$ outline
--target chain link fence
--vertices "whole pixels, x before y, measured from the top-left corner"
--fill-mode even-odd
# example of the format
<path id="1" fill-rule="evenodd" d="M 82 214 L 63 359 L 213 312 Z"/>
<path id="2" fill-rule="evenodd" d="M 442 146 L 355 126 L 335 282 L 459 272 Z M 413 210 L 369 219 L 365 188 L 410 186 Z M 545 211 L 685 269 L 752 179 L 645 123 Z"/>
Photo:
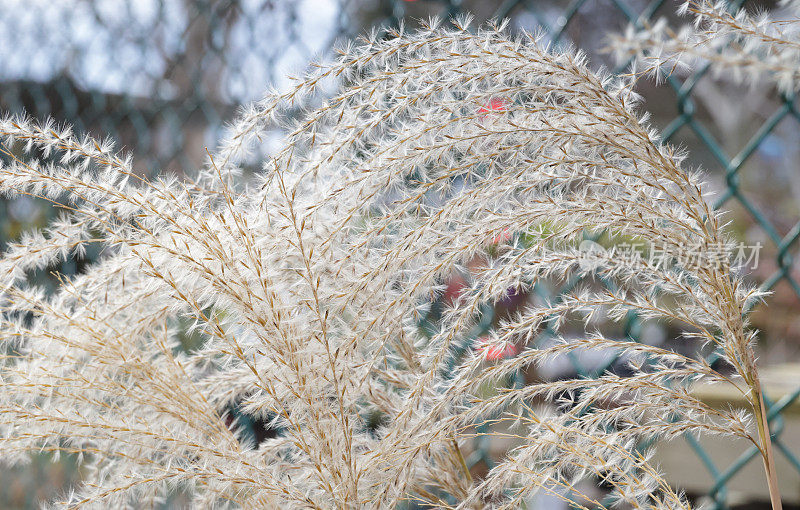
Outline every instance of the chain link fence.
<path id="1" fill-rule="evenodd" d="M 213 147 L 227 121 L 235 115 L 238 105 L 257 99 L 267 86 L 286 87 L 288 73 L 301 70 L 314 58 L 328 55 L 336 39 L 403 22 L 412 27 L 415 19 L 471 13 L 479 22 L 491 18 L 511 18 L 510 30 L 544 31 L 553 45 L 572 45 L 588 53 L 593 62 L 624 73 L 625 67 L 615 68 L 602 50 L 607 33 L 663 16 L 675 21 L 675 3 L 663 0 L 502 0 L 484 1 L 452 0 L 227 0 L 211 1 L 189 0 L 69 0 L 61 2 L 1 0 L 0 5 L 0 110 L 71 123 L 77 131 L 112 137 L 133 153 L 142 174 L 191 172 L 202 163 L 205 147 Z M 783 96 L 771 89 L 743 89 L 712 78 L 704 68 L 687 75 L 671 75 L 663 84 L 641 83 L 646 109 L 667 140 L 687 148 L 690 166 L 704 167 L 718 192 L 715 205 L 729 210 L 734 234 L 744 243 L 762 246 L 759 265 L 748 278 L 774 294 L 752 312 L 753 323 L 761 330 L 761 357 L 768 364 L 793 357 L 800 349 L 800 274 L 794 262 L 800 235 L 800 116 L 794 96 Z M 740 448 L 722 464 L 708 446 L 689 435 L 685 444 L 695 456 L 682 461 L 711 482 L 701 495 L 713 508 L 726 509 L 735 504 L 736 480 L 751 466 L 760 467 L 757 448 Z M 769 413 L 775 444 L 783 457 L 783 478 L 800 487 L 800 446 L 784 436 L 792 409 L 798 408 L 800 369 L 786 372 L 794 390 L 783 392 L 770 403 Z M 54 212 L 29 198 L 0 202 L 1 240 L 15 239 L 22 230 L 44 224 Z M 630 316 L 622 333 L 634 341 L 652 341 L 654 337 L 679 337 L 679 332 L 655 328 Z M 620 361 L 615 358 L 586 360 L 570 358 L 568 373 L 595 377 Z M 478 439 L 468 460 L 477 470 L 492 468 L 492 440 Z M 57 269 L 66 274 L 80 271 L 84 260 L 70 260 Z M 537 287 L 534 292 L 548 300 L 567 289 Z M 477 338 L 491 326 L 492 310 L 487 310 L 484 329 L 473 332 Z M 745 7 L 759 9 L 776 7 L 764 3 Z M 523 377 L 509 384 L 526 384 Z"/>

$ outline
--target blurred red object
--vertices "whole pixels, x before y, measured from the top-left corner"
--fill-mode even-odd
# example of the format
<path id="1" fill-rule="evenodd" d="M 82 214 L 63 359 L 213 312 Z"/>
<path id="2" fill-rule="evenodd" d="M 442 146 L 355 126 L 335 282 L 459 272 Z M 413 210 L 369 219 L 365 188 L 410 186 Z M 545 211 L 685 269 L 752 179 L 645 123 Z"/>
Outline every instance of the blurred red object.
<path id="1" fill-rule="evenodd" d="M 505 342 L 499 344 L 493 343 L 489 337 L 484 336 L 476 339 L 475 344 L 476 351 L 480 353 L 484 353 L 487 360 L 495 361 L 516 356 L 519 351 L 518 347 L 514 344 Z"/>
<path id="2" fill-rule="evenodd" d="M 454 272 L 447 280 L 445 290 L 442 299 L 445 304 L 451 306 L 453 305 L 468 286 L 468 283 L 465 277 L 459 272 Z"/>
<path id="3" fill-rule="evenodd" d="M 510 104 L 508 100 L 500 98 L 496 98 L 489 101 L 486 105 L 482 106 L 479 110 L 479 114 L 485 116 L 493 112 L 498 113 L 507 111 Z"/>
<path id="4" fill-rule="evenodd" d="M 511 232 L 508 228 L 504 228 L 500 233 L 494 235 L 491 239 L 491 244 L 496 245 L 503 244 L 511 240 L 512 236 Z"/>

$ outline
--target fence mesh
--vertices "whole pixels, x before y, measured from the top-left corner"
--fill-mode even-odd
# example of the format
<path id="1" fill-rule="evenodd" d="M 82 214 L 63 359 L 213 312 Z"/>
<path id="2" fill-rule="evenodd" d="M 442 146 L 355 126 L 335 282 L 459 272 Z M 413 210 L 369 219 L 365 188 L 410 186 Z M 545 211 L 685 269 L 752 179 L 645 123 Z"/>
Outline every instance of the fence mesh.
<path id="1" fill-rule="evenodd" d="M 606 33 L 661 16 L 674 17 L 675 4 L 664 0 L 575 0 L 525 1 L 397 0 L 374 2 L 341 0 L 287 1 L 252 0 L 202 1 L 197 0 L 99 1 L 72 0 L 58 3 L 5 1 L 0 16 L 0 109 L 70 123 L 78 130 L 112 137 L 134 152 L 141 172 L 188 172 L 202 163 L 204 146 L 213 147 L 225 122 L 235 116 L 237 105 L 257 99 L 267 85 L 284 86 L 287 72 L 300 69 L 314 57 L 329 53 L 335 39 L 404 22 L 414 26 L 413 18 L 471 13 L 479 20 L 510 17 L 512 29 L 543 30 L 554 45 L 569 43 L 588 53 L 596 63 L 610 65 L 600 50 Z M 704 166 L 720 191 L 715 205 L 732 211 L 734 228 L 743 241 L 763 243 L 760 270 L 751 275 L 763 289 L 775 292 L 752 315 L 770 349 L 786 352 L 786 345 L 800 345 L 800 327 L 794 318 L 800 308 L 800 281 L 794 259 L 800 234 L 797 164 L 800 142 L 800 117 L 794 97 L 771 90 L 732 90 L 710 78 L 705 67 L 685 76 L 671 75 L 662 85 L 644 84 L 645 105 L 666 139 L 688 147 L 690 164 Z M 705 468 L 714 481 L 707 495 L 714 508 L 729 508 L 732 479 L 750 463 L 761 463 L 755 446 L 745 450 L 733 462 L 721 465 L 694 436 L 684 438 L 698 458 L 685 461 Z M 27 199 L 0 202 L 3 239 L 13 238 L 24 228 L 44 223 L 53 212 Z M 792 468 L 795 486 L 800 484 L 800 463 L 796 447 L 784 439 L 786 410 L 796 405 L 800 388 L 770 403 L 769 414 L 776 448 Z M 614 358 L 587 366 L 577 357 L 571 360 L 575 374 L 595 377 L 616 363 Z M 491 466 L 490 439 L 477 440 L 469 463 Z M 644 325 L 631 315 L 623 331 L 632 341 L 642 340 Z M 535 292 L 550 299 L 566 289 L 536 287 Z M 68 274 L 77 270 L 77 261 L 68 261 L 60 270 Z"/>

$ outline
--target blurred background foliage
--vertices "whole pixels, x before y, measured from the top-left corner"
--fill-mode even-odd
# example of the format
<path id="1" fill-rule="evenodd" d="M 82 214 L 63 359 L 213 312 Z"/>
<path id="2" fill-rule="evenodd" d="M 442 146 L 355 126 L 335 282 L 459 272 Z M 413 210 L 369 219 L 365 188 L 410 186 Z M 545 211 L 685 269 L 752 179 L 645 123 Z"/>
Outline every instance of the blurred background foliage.
<path id="1" fill-rule="evenodd" d="M 291 83 L 287 75 L 302 73 L 311 60 L 328 60 L 336 40 L 403 23 L 413 29 L 419 19 L 471 13 L 479 24 L 491 18 L 510 18 L 510 30 L 544 31 L 553 45 L 573 46 L 588 54 L 594 68 L 606 67 L 621 73 L 604 50 L 609 32 L 622 32 L 632 19 L 667 17 L 674 26 L 687 21 L 675 17 L 676 2 L 659 0 L 60 0 L 0 0 L 0 110 L 72 124 L 76 131 L 116 139 L 118 146 L 134 154 L 137 171 L 144 175 L 191 173 L 202 164 L 206 147 L 212 148 L 240 105 L 258 99 L 269 85 L 283 90 Z M 704 169 L 738 240 L 750 245 L 763 244 L 758 265 L 746 278 L 773 291 L 772 296 L 755 308 L 752 319 L 759 331 L 762 364 L 800 360 L 800 270 L 796 264 L 800 231 L 800 121 L 794 97 L 784 97 L 770 87 L 753 88 L 734 85 L 701 70 L 688 75 L 676 75 L 660 85 L 646 79 L 638 85 L 653 124 L 689 153 L 688 165 Z M 73 459 L 52 460 L 44 454 L 27 467 L 0 473 L 0 508 L 26 508 L 70 485 L 78 476 Z M 25 229 L 43 226 L 58 212 L 35 198 L 0 199 L 0 245 L 17 239 Z M 620 333 L 645 342 L 680 344 L 679 333 L 662 325 L 639 324 L 632 320 Z M 552 378 L 591 372 L 591 367 L 609 367 L 614 361 L 603 358 L 565 361 L 548 368 Z M 81 272 L 99 253 L 90 250 L 81 259 L 70 259 L 37 275 L 43 285 L 54 285 L 53 271 L 68 275 Z M 468 274 L 451 277 L 441 301 L 450 300 Z M 494 310 L 500 316 L 531 296 L 511 296 Z M 743 5 L 750 11 L 778 9 L 772 1 L 752 1 Z M 717 508 L 727 506 L 723 489 L 711 496 Z M 267 153 L 281 140 L 278 132 L 263 144 Z M 539 297 L 556 293 L 560 289 L 538 289 Z"/>

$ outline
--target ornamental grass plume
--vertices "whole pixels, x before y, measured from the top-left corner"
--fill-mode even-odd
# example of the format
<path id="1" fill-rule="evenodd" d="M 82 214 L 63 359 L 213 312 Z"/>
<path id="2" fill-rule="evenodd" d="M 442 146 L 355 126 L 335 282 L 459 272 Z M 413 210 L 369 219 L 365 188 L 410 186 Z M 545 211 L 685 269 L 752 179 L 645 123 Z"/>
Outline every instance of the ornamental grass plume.
<path id="1" fill-rule="evenodd" d="M 743 315 L 750 301 L 759 297 L 730 266 L 720 215 L 706 202 L 699 176 L 681 167 L 681 156 L 661 142 L 636 109 L 636 97 L 622 80 L 589 70 L 582 54 L 550 51 L 538 36 L 508 37 L 501 25 L 470 32 L 466 19 L 447 29 L 432 22 L 414 34 L 400 30 L 341 48 L 338 59 L 244 110 L 224 143 L 194 180 L 137 178 L 129 158 L 114 151 L 112 144 L 75 136 L 68 128 L 10 116 L 0 123 L 5 163 L 0 170 L 0 185 L 7 196 L 26 194 L 59 203 L 65 214 L 42 231 L 28 233 L 5 251 L 1 262 L 3 359 L 0 401 L 0 459 L 9 464 L 25 462 L 31 452 L 72 452 L 82 461 L 84 482 L 58 505 L 96 508 L 151 506 L 177 489 L 191 495 L 193 507 L 290 508 L 512 508 L 536 493 L 564 495 L 583 479 L 603 479 L 613 487 L 611 499 L 583 501 L 588 507 L 691 508 L 685 496 L 667 484 L 638 445 L 652 439 L 668 440 L 685 432 L 745 437 L 760 449 L 772 487 L 774 470 L 753 346 L 754 335 Z M 691 337 L 717 349 L 732 371 L 719 371 L 703 360 L 603 333 L 604 320 L 620 320 L 630 312 L 679 325 Z M 503 387 L 505 378 L 561 354 L 599 347 L 628 355 L 632 373 Z M 529 302 L 505 319 L 475 348 L 467 333 L 481 318 L 482 306 L 544 282 L 588 277 L 588 283 L 552 302 Z M 599 232 L 654 243 L 668 256 L 658 262 L 622 260 L 603 250 L 590 265 L 581 263 L 580 241 Z M 83 249 L 91 242 L 103 245 L 103 256 L 80 276 L 62 277 L 56 293 L 47 294 L 32 283 L 29 275 Z M 464 457 L 469 438 L 508 434 L 497 424 L 515 426 L 517 443 L 485 475 L 472 474 Z M 495 247 L 496 255 L 474 266 L 431 330 L 420 327 L 420 319 L 450 274 L 484 252 L 487 239 L 511 239 Z M 752 404 L 752 412 L 714 409 L 692 396 L 688 388 L 697 381 L 733 383 Z M 286 132 L 282 149 L 266 159 L 254 184 L 238 177 L 259 139 L 277 128 Z M 256 444 L 231 417 L 237 415 L 267 421 L 276 434 Z M 194 350 L 179 347 L 187 318 L 204 343 Z M 703 257 L 701 263 L 680 262 L 687 246 Z M 535 339 L 548 328 L 558 340 L 540 345 Z M 509 345 L 517 346 L 510 356 L 485 357 Z"/>
<path id="2" fill-rule="evenodd" d="M 779 4 L 779 13 L 771 15 L 767 13 L 756 15 L 749 14 L 743 9 L 733 13 L 727 1 L 687 0 L 678 11 L 682 14 L 692 13 L 695 22 L 675 31 L 662 19 L 651 25 L 645 21 L 643 27 L 630 26 L 624 35 L 613 37 L 611 47 L 619 60 L 623 61 L 632 57 L 642 64 L 645 72 L 657 75 L 672 73 L 676 68 L 693 67 L 708 64 L 716 74 L 730 80 L 755 84 L 762 82 L 773 84 L 784 94 L 793 94 L 800 84 L 800 2 L 784 0 Z"/>

